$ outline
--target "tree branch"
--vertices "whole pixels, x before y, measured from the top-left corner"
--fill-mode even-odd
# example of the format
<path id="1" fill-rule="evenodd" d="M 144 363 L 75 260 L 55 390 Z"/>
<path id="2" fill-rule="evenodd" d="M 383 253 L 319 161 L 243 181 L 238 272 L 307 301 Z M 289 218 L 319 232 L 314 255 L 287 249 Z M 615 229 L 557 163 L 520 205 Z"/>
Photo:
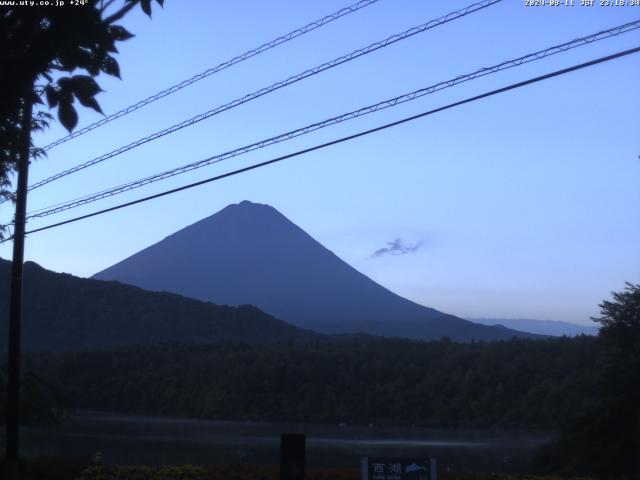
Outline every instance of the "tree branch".
<path id="1" fill-rule="evenodd" d="M 127 4 L 118 11 L 108 17 L 104 21 L 109 24 L 110 24 L 124 17 L 130 10 L 136 6 L 139 0 L 133 0 Z"/>
<path id="2" fill-rule="evenodd" d="M 103 1 L 101 4 L 101 8 L 100 6 L 101 13 L 104 13 L 109 7 L 111 5 L 116 1 L 114 0 L 107 0 L 106 5 Z"/>

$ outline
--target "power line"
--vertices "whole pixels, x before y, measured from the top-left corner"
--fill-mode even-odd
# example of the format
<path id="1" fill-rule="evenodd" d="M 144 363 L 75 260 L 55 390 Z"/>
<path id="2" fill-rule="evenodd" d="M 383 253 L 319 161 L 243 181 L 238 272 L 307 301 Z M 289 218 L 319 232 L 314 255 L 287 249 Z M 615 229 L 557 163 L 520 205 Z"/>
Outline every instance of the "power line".
<path id="1" fill-rule="evenodd" d="M 74 208 L 106 198 L 184 173 L 232 158 L 324 128 L 404 103 L 441 90 L 452 87 L 458 84 L 534 61 L 581 46 L 612 37 L 640 28 L 640 19 L 554 46 L 488 67 L 445 81 L 334 117 L 226 152 L 115 187 L 30 212 L 27 218 L 40 218 Z"/>
<path id="2" fill-rule="evenodd" d="M 330 23 L 344 16 L 357 11 L 379 1 L 380 0 L 361 0 L 351 5 L 297 29 L 287 34 L 272 40 L 242 54 L 208 69 L 194 76 L 157 93 L 85 127 L 55 141 L 42 148 L 46 151 L 108 123 L 178 91 L 201 80 L 237 64 L 242 62 Z"/>
<path id="3" fill-rule="evenodd" d="M 319 150 L 393 127 L 446 110 L 535 83 L 619 58 L 625 56 L 640 52 L 640 47 L 637 47 L 566 68 L 497 89 L 412 116 L 377 127 L 285 155 L 266 161 L 229 172 L 132 201 L 49 225 L 32 230 L 25 233 L 30 234 L 50 229 L 124 208 L 189 189 L 266 166 L 314 151 Z M 13 238 L 10 237 L 0 242 L 3 243 Z"/>
<path id="4" fill-rule="evenodd" d="M 483 9 L 503 0 L 484 0 L 439 18 L 391 36 L 385 39 L 300 73 L 244 96 L 233 101 L 215 108 L 124 146 L 40 181 L 30 186 L 29 190 L 35 189 L 66 176 L 121 154 L 142 145 L 182 129 L 270 93 L 327 70 L 378 50 L 415 35 Z"/>

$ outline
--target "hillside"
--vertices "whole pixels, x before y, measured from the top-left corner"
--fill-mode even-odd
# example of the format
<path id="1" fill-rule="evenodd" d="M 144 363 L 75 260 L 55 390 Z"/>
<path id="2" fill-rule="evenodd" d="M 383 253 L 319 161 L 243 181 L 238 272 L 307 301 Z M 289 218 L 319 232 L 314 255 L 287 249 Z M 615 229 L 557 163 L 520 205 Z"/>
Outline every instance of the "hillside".
<path id="1" fill-rule="evenodd" d="M 149 292 L 136 287 L 119 283 L 80 278 L 71 275 L 49 271 L 32 262 L 26 262 L 24 277 L 24 312 L 22 332 L 23 345 L 26 350 L 57 350 L 109 348 L 126 345 L 148 345 L 166 342 L 193 343 L 209 343 L 221 341 L 236 341 L 248 343 L 271 343 L 322 340 L 324 336 L 286 324 L 252 306 L 220 306 L 168 293 Z M 0 258 L 0 350 L 6 348 L 9 292 L 10 262 Z"/>
<path id="2" fill-rule="evenodd" d="M 97 279 L 116 280 L 154 291 L 168 291 L 214 303 L 234 305 L 251 304 L 289 323 L 327 333 L 363 332 L 369 334 L 420 339 L 438 339 L 445 336 L 458 341 L 508 339 L 514 336 L 529 337 L 533 335 L 503 328 L 481 325 L 412 302 L 388 290 L 356 270 L 327 249 L 271 206 L 244 201 L 239 204 L 230 205 L 219 212 L 179 231 L 151 246 L 96 274 Z"/>

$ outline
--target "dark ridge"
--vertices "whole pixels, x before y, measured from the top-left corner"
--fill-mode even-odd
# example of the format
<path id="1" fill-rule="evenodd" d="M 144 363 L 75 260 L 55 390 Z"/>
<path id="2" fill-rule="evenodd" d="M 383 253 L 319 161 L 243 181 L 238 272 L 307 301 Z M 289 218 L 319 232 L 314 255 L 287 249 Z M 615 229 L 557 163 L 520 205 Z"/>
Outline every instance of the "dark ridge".
<path id="1" fill-rule="evenodd" d="M 225 341 L 248 343 L 276 343 L 318 341 L 326 341 L 325 336 L 293 326 L 276 319 L 253 306 L 223 306 L 184 297 L 176 294 L 151 292 L 118 282 L 79 278 L 68 274 L 49 271 L 32 262 L 27 262 L 25 266 L 22 332 L 23 348 L 28 351 L 41 350 L 103 349 L 129 345 L 150 345 L 169 342 L 207 344 Z M 0 350 L 4 350 L 7 344 L 10 262 L 0 259 L 0 337 Z"/>

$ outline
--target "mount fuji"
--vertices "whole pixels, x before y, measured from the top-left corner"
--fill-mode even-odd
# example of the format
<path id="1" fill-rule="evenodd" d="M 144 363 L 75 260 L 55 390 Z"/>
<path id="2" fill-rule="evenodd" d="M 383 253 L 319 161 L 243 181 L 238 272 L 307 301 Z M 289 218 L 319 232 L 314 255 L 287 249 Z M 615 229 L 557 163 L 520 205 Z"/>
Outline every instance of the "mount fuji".
<path id="1" fill-rule="evenodd" d="M 217 213 L 180 230 L 151 246 L 94 275 L 94 279 L 118 281 L 154 291 L 164 291 L 218 304 L 239 305 L 252 304 L 287 323 L 325 333 L 361 333 L 418 339 L 439 339 L 445 336 L 458 341 L 508 339 L 514 337 L 533 337 L 533 335 L 499 326 L 488 326 L 468 321 L 410 301 L 381 286 L 343 261 L 271 206 L 244 201 L 226 207 Z"/>

